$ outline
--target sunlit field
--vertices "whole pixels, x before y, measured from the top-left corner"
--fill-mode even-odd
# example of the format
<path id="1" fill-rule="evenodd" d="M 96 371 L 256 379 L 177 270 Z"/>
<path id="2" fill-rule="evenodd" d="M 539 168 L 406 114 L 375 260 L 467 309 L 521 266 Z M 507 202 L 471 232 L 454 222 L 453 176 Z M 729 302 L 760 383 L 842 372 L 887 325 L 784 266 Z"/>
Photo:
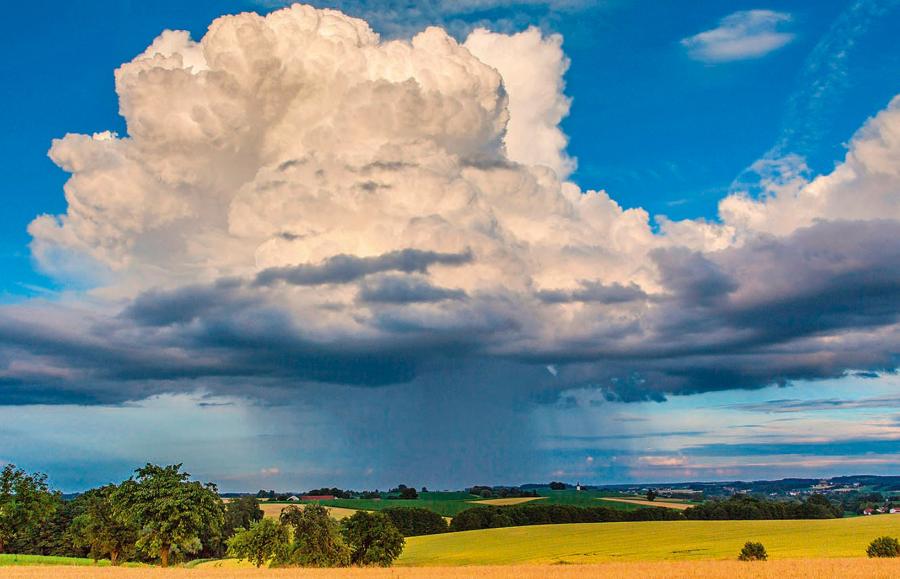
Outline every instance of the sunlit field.
<path id="1" fill-rule="evenodd" d="M 625 498 L 605 497 L 598 499 L 607 503 L 611 502 L 637 505 L 641 506 L 669 508 L 679 510 L 684 510 L 694 505 L 688 502 L 668 500 L 661 500 L 659 499 L 652 501 L 636 498 Z"/>
<path id="2" fill-rule="evenodd" d="M 277 519 L 285 508 L 292 506 L 298 506 L 302 508 L 305 504 L 301 503 L 274 503 L 260 502 L 259 506 L 266 517 L 275 518 Z M 337 520 L 341 520 L 354 514 L 357 510 L 330 506 L 326 508 L 331 516 Z"/>
<path id="3" fill-rule="evenodd" d="M 490 579 L 538 579 L 549 578 L 572 579 L 585 577 L 652 578 L 692 579 L 700 577 L 718 579 L 836 577 L 852 579 L 872 578 L 886 579 L 900 576 L 900 560 L 855 559 L 778 560 L 765 562 L 744 563 L 736 561 L 653 562 L 633 563 L 612 563 L 577 566 L 561 565 L 549 566 L 539 565 L 521 566 L 396 568 L 336 569 L 270 569 L 240 568 L 149 569 L 65 567 L 5 567 L 2 572 L 4 579 L 35 579 L 49 577 L 60 579 L 243 579 L 261 578 L 282 579 L 292 578 L 329 579 L 347 578 L 352 579 L 448 579 L 476 577 Z"/>
<path id="4" fill-rule="evenodd" d="M 815 520 L 695 521 L 663 521 L 529 526 L 481 530 L 408 538 L 406 548 L 396 564 L 409 566 L 426 565 L 545 564 L 594 563 L 608 561 L 632 561 L 734 559 L 746 541 L 762 541 L 771 559 L 841 557 L 865 557 L 865 550 L 870 541 L 880 535 L 900 536 L 900 514 L 844 519 Z"/>

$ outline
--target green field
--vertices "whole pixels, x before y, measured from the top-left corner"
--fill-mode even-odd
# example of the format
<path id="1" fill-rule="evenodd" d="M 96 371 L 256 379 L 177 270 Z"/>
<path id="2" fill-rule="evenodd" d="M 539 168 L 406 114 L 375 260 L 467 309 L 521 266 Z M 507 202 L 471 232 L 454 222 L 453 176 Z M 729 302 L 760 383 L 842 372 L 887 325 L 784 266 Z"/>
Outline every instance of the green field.
<path id="1" fill-rule="evenodd" d="M 28 555 L 4 554 L 0 554 L 0 567 L 5 566 L 24 566 L 47 565 L 86 566 L 109 566 L 109 560 L 101 560 L 95 563 L 91 558 L 83 558 L 52 556 Z"/>
<path id="2" fill-rule="evenodd" d="M 385 498 L 379 499 L 338 499 L 327 501 L 319 501 L 322 505 L 343 508 L 367 510 L 379 510 L 391 507 L 421 507 L 426 508 L 446 517 L 453 517 L 464 510 L 478 505 L 481 497 L 464 492 L 422 492 L 417 499 L 406 500 Z M 636 504 L 620 503 L 596 500 L 601 497 L 624 496 L 617 493 L 594 491 L 584 491 L 566 490 L 560 491 L 540 490 L 539 495 L 546 498 L 540 500 L 540 504 L 561 504 L 581 506 L 601 506 L 622 510 L 634 510 L 642 507 Z"/>
<path id="3" fill-rule="evenodd" d="M 734 559 L 745 542 L 751 540 L 763 542 L 771 558 L 865 557 L 865 548 L 871 540 L 880 535 L 900 536 L 900 515 L 884 515 L 851 519 L 736 521 L 667 521 L 550 525 L 501 528 L 407 538 L 406 548 L 396 564 L 410 566 L 443 565 L 480 565 L 545 563 L 596 563 L 608 561 L 632 561 Z"/>
<path id="4" fill-rule="evenodd" d="M 318 501 L 321 505 L 363 510 L 380 510 L 391 507 L 419 507 L 426 508 L 446 517 L 454 517 L 460 512 L 475 505 L 471 501 L 477 501 L 480 497 L 464 492 L 425 492 L 419 494 L 419 498 L 406 500 L 385 498 L 379 499 L 338 499 L 327 501 Z"/>
<path id="5" fill-rule="evenodd" d="M 557 491 L 546 489 L 539 489 L 538 492 L 540 496 L 548 497 L 540 502 L 543 504 L 558 504 L 573 505 L 581 507 L 593 507 L 600 506 L 622 510 L 635 510 L 643 507 L 639 505 L 626 503 L 597 500 L 603 497 L 622 497 L 627 498 L 632 496 L 614 492 L 586 490 L 585 491 L 565 490 Z"/>

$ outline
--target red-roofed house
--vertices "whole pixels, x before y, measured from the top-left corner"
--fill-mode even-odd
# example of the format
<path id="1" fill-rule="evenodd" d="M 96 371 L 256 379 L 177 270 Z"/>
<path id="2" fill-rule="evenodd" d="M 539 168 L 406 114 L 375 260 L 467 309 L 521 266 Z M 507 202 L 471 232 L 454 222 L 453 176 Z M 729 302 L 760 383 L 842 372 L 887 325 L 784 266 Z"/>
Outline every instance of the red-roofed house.
<path id="1" fill-rule="evenodd" d="M 301 501 L 319 501 L 334 500 L 336 496 L 332 495 L 305 495 L 301 497 Z"/>

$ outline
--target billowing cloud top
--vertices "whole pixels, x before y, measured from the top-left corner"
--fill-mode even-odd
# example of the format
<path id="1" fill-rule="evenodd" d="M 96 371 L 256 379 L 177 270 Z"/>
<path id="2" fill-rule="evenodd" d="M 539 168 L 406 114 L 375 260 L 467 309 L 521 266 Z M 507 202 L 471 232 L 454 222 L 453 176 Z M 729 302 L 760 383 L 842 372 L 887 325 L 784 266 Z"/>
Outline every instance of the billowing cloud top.
<path id="1" fill-rule="evenodd" d="M 72 175 L 65 188 L 68 210 L 63 216 L 39 216 L 30 226 L 33 254 L 47 273 L 90 283 L 94 290 L 48 302 L 33 301 L 0 309 L 0 382 L 11 400 L 119 400 L 186 388 L 282 387 L 307 381 L 371 385 L 405 382 L 451 364 L 517 364 L 540 369 L 539 389 L 591 385 L 623 399 L 657 398 L 666 394 L 746 387 L 896 366 L 900 255 L 900 102 L 896 99 L 855 135 L 845 160 L 830 174 L 813 180 L 775 179 L 763 199 L 736 193 L 721 201 L 719 222 L 651 220 L 645 210 L 623 210 L 605 191 L 583 190 L 566 179 L 574 166 L 558 123 L 569 111 L 562 78 L 567 66 L 560 39 L 532 29 L 512 36 L 477 30 L 461 45 L 439 28 L 429 28 L 408 41 L 383 42 L 365 23 L 337 12 L 296 5 L 264 16 L 249 13 L 217 19 L 198 43 L 181 31 L 165 31 L 146 51 L 116 71 L 116 88 L 129 134 L 68 135 L 52 144 L 51 159 Z"/>

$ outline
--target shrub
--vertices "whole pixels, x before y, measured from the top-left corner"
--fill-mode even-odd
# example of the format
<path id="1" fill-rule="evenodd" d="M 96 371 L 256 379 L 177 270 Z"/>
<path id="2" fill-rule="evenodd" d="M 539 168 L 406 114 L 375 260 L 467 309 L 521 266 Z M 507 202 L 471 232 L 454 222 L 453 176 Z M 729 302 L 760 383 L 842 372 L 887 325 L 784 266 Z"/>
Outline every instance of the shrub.
<path id="1" fill-rule="evenodd" d="M 448 531 L 448 524 L 442 516 L 428 509 L 420 507 L 391 507 L 380 511 L 390 518 L 393 524 L 404 537 L 443 533 Z"/>
<path id="2" fill-rule="evenodd" d="M 875 539 L 871 542 L 866 551 L 869 558 L 891 558 L 900 556 L 900 543 L 897 538 L 887 536 L 883 536 Z"/>
<path id="3" fill-rule="evenodd" d="M 763 561 L 767 560 L 767 553 L 762 543 L 747 541 L 740 552 L 738 559 L 742 561 Z"/>
<path id="4" fill-rule="evenodd" d="M 379 512 L 358 511 L 353 515 L 342 522 L 343 536 L 351 552 L 350 558 L 353 565 L 373 565 L 387 567 L 401 554 L 405 541 L 402 535 L 393 524 L 388 516 Z"/>

